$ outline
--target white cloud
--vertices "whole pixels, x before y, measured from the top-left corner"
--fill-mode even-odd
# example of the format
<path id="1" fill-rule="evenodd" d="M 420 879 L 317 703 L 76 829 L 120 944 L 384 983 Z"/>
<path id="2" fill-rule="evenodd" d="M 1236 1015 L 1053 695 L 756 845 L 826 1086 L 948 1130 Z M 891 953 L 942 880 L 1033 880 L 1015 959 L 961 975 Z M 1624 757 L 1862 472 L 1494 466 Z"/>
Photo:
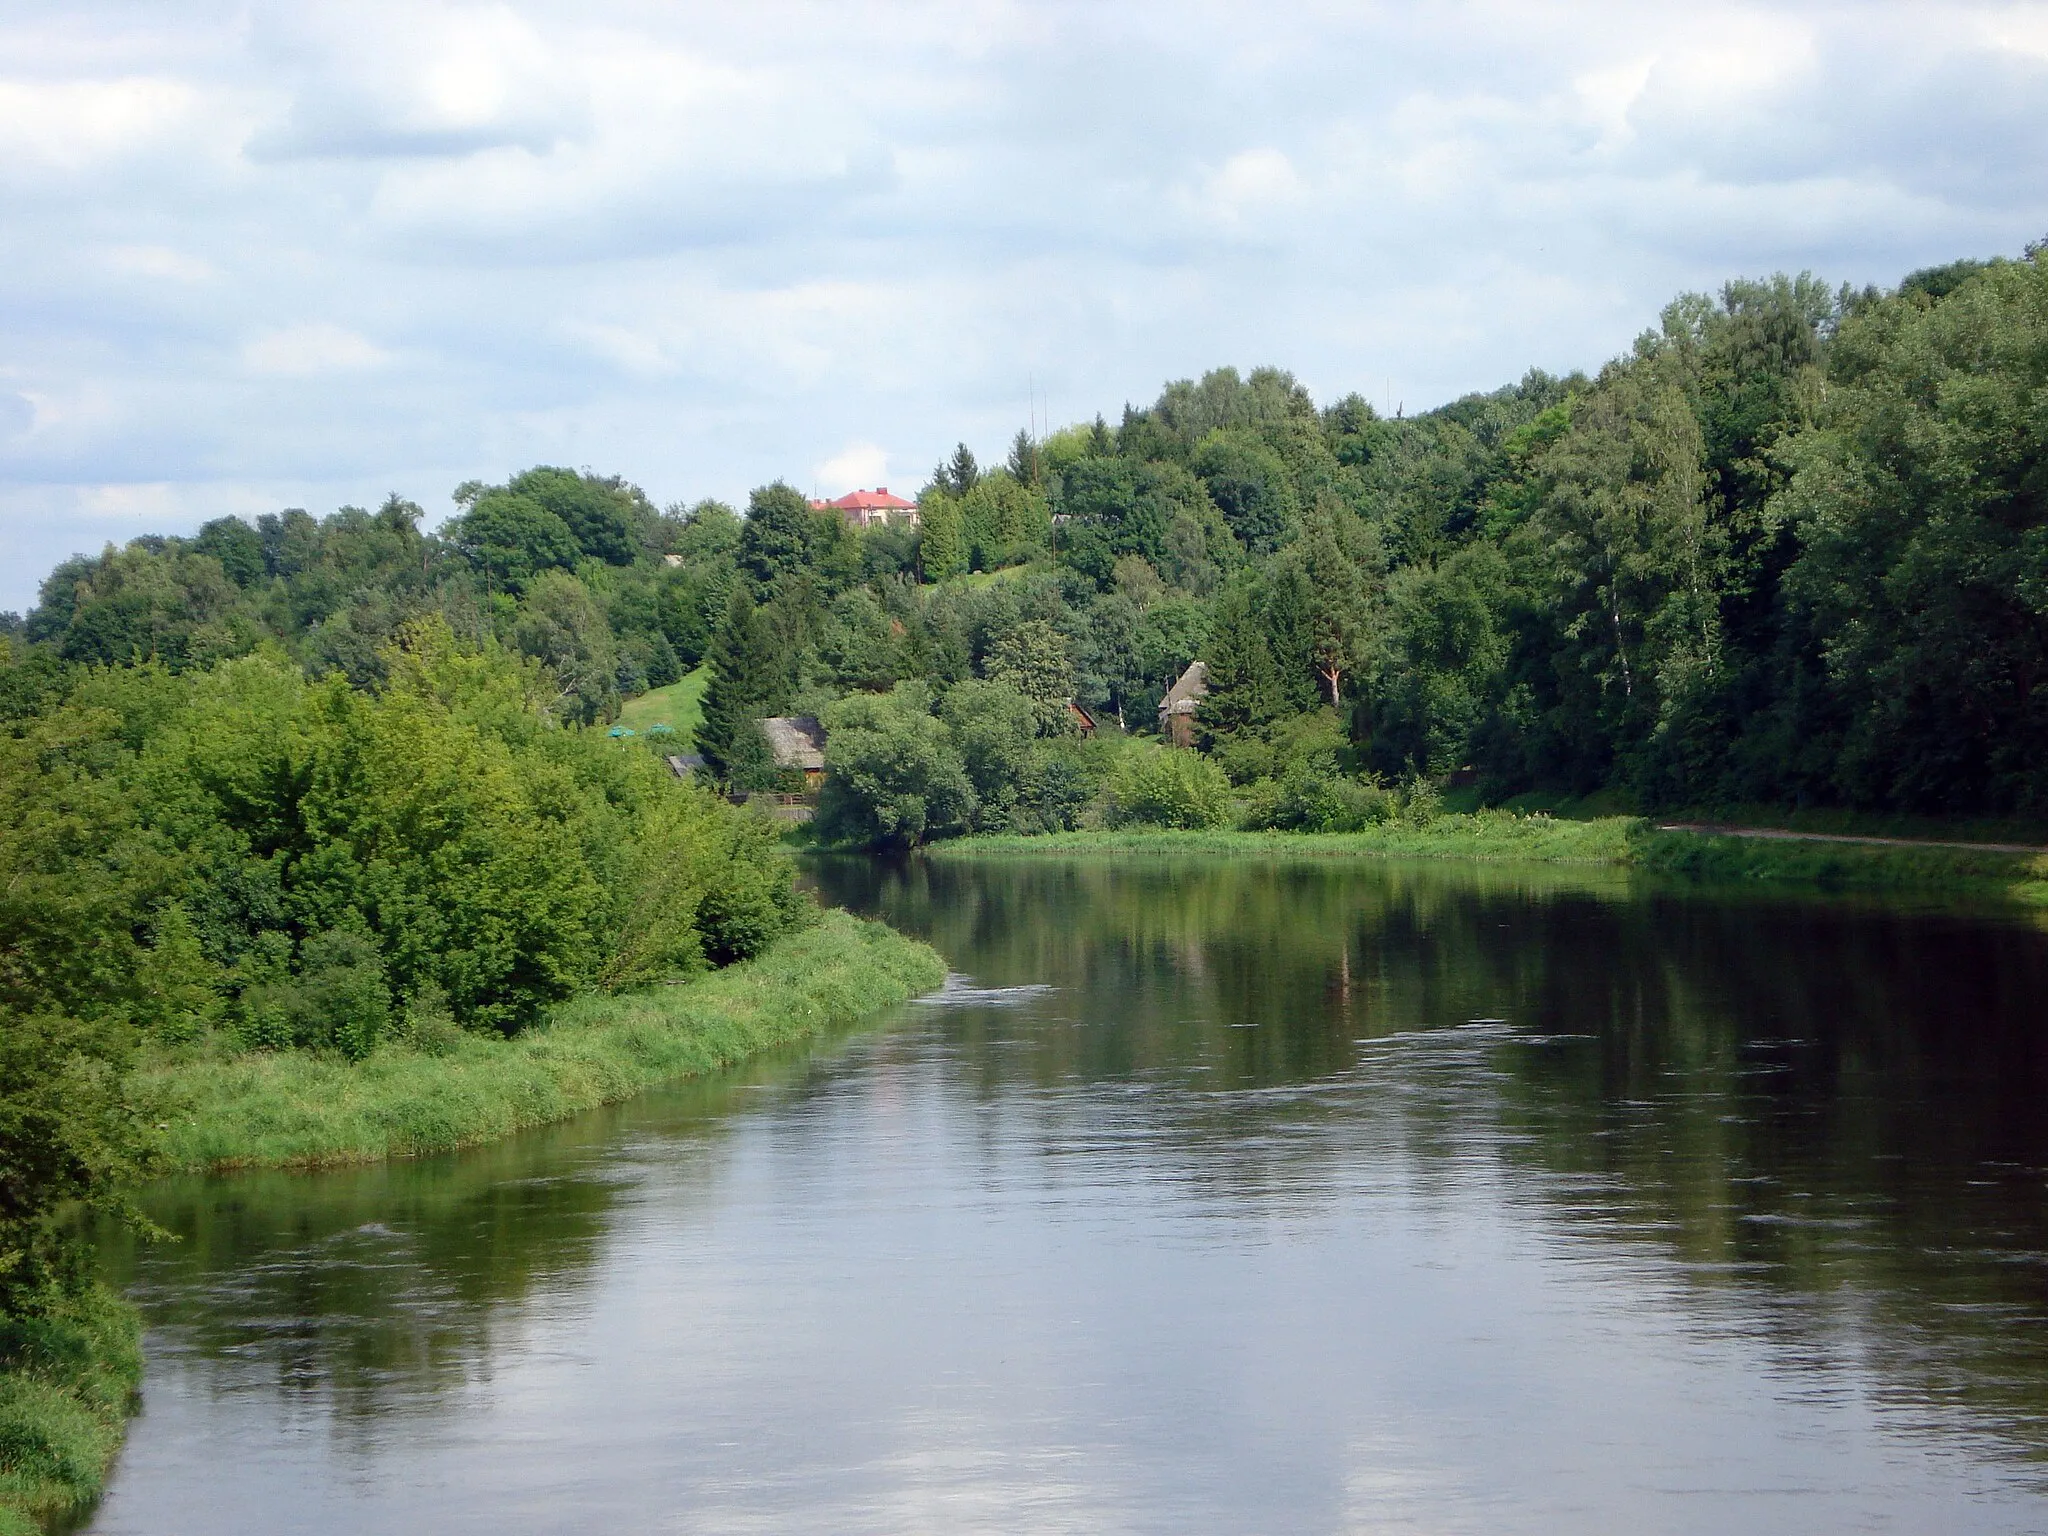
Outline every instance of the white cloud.
<path id="1" fill-rule="evenodd" d="M 394 487 L 434 506 L 456 482 L 541 461 L 589 464 L 639 479 L 658 500 L 731 499 L 778 475 L 846 488 L 937 459 L 959 439 L 994 454 L 1034 410 L 1082 421 L 1220 363 L 1289 365 L 1320 395 L 1392 390 L 1411 410 L 1543 368 L 1592 367 L 1625 345 L 1675 291 L 1784 268 L 1862 284 L 1956 255 L 2014 251 L 2048 224 L 2048 7 L 1704 0 L 1679 9 L 1601 0 L 1456 0 L 1441 6 L 972 4 L 649 6 L 637 0 L 314 0 L 221 7 L 208 0 L 15 0 L 0 18 L 0 185 L 0 518 L 13 608 L 89 517 L 80 487 L 169 484 L 168 528 L 275 497 L 372 501 Z"/>
<path id="2" fill-rule="evenodd" d="M 1257 148 L 1233 154 L 1207 179 L 1204 191 L 1209 214 L 1233 227 L 1249 219 L 1268 216 L 1303 199 L 1308 189 L 1287 155 L 1276 148 Z"/>
<path id="3" fill-rule="evenodd" d="M 182 81 L 148 77 L 40 81 L 0 79 L 0 157 L 72 172 L 96 161 L 149 146 L 192 109 L 198 97 L 197 89 Z"/>
<path id="4" fill-rule="evenodd" d="M 258 136 L 252 146 L 259 155 L 281 157 L 460 156 L 480 149 L 516 145 L 540 152 L 580 130 L 587 111 L 574 55 L 565 56 L 530 21 L 508 6 L 383 5 L 307 6 L 265 12 L 257 43 L 298 85 L 287 116 Z"/>
<path id="5" fill-rule="evenodd" d="M 814 478 L 821 495 L 835 497 L 857 489 L 872 489 L 887 484 L 889 476 L 889 454 L 875 443 L 851 443 L 839 453 L 814 466 Z"/>
<path id="6" fill-rule="evenodd" d="M 186 284 L 204 282 L 216 276 L 217 272 L 211 263 L 195 255 L 160 245 L 129 245 L 110 248 L 104 255 L 109 270 L 119 273 Z"/>
<path id="7" fill-rule="evenodd" d="M 303 377 L 377 369 L 389 361 L 389 354 L 355 332 L 327 322 L 309 322 L 269 332 L 250 340 L 243 348 L 243 362 L 251 372 L 264 375 Z"/>
<path id="8" fill-rule="evenodd" d="M 674 373 L 676 366 L 661 342 L 644 326 L 571 321 L 564 324 L 564 333 L 596 356 L 609 362 L 628 374 L 652 378 Z"/>
<path id="9" fill-rule="evenodd" d="M 167 482 L 98 485 L 82 487 L 77 509 L 87 517 L 95 519 L 121 519 L 140 523 L 161 522 L 182 510 L 176 489 Z"/>

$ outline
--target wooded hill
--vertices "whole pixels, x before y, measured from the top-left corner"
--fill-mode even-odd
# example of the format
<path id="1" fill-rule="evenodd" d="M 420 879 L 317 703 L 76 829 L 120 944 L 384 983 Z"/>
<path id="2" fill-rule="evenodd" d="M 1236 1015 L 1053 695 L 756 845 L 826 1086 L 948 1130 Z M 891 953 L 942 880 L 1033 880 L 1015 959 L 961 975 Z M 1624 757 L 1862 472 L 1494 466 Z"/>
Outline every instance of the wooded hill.
<path id="1" fill-rule="evenodd" d="M 711 663 L 702 748 L 738 784 L 772 780 L 749 720 L 874 694 L 899 750 L 940 753 L 929 781 L 961 789 L 930 827 L 1068 825 L 1102 771 L 1062 742 L 1062 698 L 1146 732 L 1160 693 L 1192 658 L 1209 664 L 1199 743 L 1242 792 L 1271 801 L 1290 773 L 1328 785 L 1472 774 L 1486 793 L 1617 791 L 1641 805 L 1762 802 L 1972 815 L 2048 813 L 2048 260 L 2036 246 L 2023 259 L 1960 262 L 1861 293 L 1783 276 L 1675 299 L 1630 350 L 1590 377 L 1543 374 L 1412 417 L 1388 419 L 1355 394 L 1320 408 L 1286 372 L 1224 370 L 1167 386 L 1154 403 L 1035 441 L 1020 432 L 1003 466 L 985 471 L 964 446 L 921 492 L 922 526 L 853 531 L 781 483 L 754 492 L 744 518 L 714 501 L 660 511 L 626 481 L 547 467 L 457 492 L 458 515 L 431 535 L 416 504 L 212 521 L 193 538 L 150 538 L 59 566 L 13 634 L 0 711 L 17 721 L 76 686 L 82 668 L 148 659 L 191 670 L 272 642 L 311 674 L 379 681 L 394 634 L 433 613 L 465 644 L 502 646 L 545 667 L 560 719 L 605 722 L 624 696 Z M 1021 699 L 1038 760 L 969 761 Z"/>

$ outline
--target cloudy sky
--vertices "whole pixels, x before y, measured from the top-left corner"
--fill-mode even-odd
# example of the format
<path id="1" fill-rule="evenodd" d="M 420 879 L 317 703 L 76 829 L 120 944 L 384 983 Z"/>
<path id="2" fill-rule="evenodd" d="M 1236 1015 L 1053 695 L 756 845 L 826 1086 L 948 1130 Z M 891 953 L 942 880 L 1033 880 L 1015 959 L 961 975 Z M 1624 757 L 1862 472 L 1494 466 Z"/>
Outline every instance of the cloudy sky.
<path id="1" fill-rule="evenodd" d="M 2048 226 L 2048 6 L 1426 3 L 828 3 L 227 4 L 9 0 L 0 29 L 0 604 L 22 610 L 55 559 L 145 532 L 186 531 L 213 515 L 413 497 L 439 518 L 456 483 L 550 461 L 627 474 L 661 502 L 743 494 L 776 476 L 828 495 L 876 482 L 911 488 L 957 438 L 993 454 L 1028 419 L 1081 420 L 1218 364 L 1288 366 L 1323 400 L 1354 390 L 1416 409 L 1541 368 L 1596 367 L 1678 291 L 1783 269 L 1865 284 L 1961 254 L 2016 253 Z"/>

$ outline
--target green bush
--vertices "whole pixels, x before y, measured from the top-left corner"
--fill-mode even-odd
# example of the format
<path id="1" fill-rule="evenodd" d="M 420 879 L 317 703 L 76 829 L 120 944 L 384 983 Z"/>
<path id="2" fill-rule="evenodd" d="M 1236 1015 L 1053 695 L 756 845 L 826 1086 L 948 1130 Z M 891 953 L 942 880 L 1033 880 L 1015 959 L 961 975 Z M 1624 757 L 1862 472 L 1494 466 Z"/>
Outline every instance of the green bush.
<path id="1" fill-rule="evenodd" d="M 1323 833 L 1359 831 L 1394 819 L 1398 809 L 1396 798 L 1378 783 L 1343 777 L 1310 760 L 1293 763 L 1280 781 L 1265 825 L 1280 829 Z"/>
<path id="2" fill-rule="evenodd" d="M 931 714 L 931 690 L 923 683 L 905 683 L 884 695 L 850 695 L 827 712 L 826 780 L 816 820 L 819 836 L 829 842 L 859 846 L 913 848 L 933 838 L 968 829 L 980 804 L 948 725 Z"/>
<path id="3" fill-rule="evenodd" d="M 10 804 L 55 814 L 82 795 L 78 835 L 49 844 L 52 868 L 26 901 L 30 923 L 57 932 L 63 901 L 106 887 L 105 932 L 143 935 L 135 966 L 143 995 L 126 1001 L 126 1014 L 163 1044 L 196 1046 L 218 1021 L 245 1048 L 333 1050 L 353 1060 L 368 1055 L 412 999 L 430 995 L 463 1027 L 511 1034 L 576 992 L 687 974 L 752 954 L 804 918 L 786 852 L 752 820 L 705 791 L 677 782 L 658 757 L 552 721 L 538 668 L 497 650 L 463 651 L 437 621 L 384 654 L 382 686 L 356 689 L 338 674 L 311 683 L 284 657 L 264 653 L 177 675 L 151 666 L 87 673 L 68 702 L 36 721 L 4 766 Z"/>
<path id="4" fill-rule="evenodd" d="M 1160 747 L 1147 743 L 1127 743 L 1110 775 L 1108 819 L 1112 826 L 1148 826 L 1187 829 L 1204 829 L 1222 826 L 1230 816 L 1230 781 L 1220 766 L 1192 750 Z"/>

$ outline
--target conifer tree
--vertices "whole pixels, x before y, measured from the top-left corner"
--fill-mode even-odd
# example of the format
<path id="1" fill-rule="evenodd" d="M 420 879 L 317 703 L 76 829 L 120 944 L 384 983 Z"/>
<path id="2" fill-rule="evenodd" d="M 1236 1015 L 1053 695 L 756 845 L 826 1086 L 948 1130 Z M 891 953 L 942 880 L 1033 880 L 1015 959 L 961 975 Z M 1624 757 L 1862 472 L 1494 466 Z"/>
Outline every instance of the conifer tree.
<path id="1" fill-rule="evenodd" d="M 747 756 L 757 732 L 754 722 L 785 707 L 789 688 L 788 659 L 768 613 L 748 601 L 743 591 L 733 591 L 711 654 L 712 675 L 703 701 L 703 717 L 696 736 L 697 747 L 717 774 L 727 777 L 736 758 Z"/>
<path id="2" fill-rule="evenodd" d="M 1282 707 L 1282 685 L 1253 589 L 1246 584 L 1233 585 L 1219 598 L 1206 663 L 1207 694 L 1197 713 L 1198 731 L 1205 746 L 1241 733 L 1256 731 L 1278 717 Z"/>

